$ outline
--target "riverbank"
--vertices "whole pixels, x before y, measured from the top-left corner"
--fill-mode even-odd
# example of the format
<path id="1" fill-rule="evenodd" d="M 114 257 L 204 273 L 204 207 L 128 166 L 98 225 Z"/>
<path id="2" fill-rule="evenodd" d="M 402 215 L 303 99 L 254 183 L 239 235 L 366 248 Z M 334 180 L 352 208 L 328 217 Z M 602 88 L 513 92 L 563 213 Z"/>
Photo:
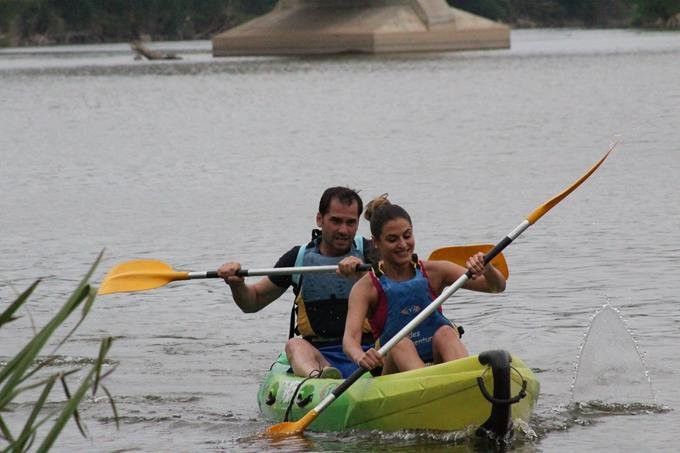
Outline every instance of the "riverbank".
<path id="1" fill-rule="evenodd" d="M 27 7 L 0 5 L 0 47 L 16 47 L 73 44 L 97 44 L 138 41 L 172 41 L 205 40 L 250 20 L 269 11 L 275 2 L 261 2 L 259 7 L 231 7 L 212 10 L 155 11 L 133 10 L 125 12 L 117 11 L 70 11 L 47 7 L 31 9 Z M 552 6 L 533 7 L 508 6 L 504 9 L 498 8 L 478 8 L 463 1 L 455 2 L 451 5 L 509 26 L 513 29 L 552 28 L 606 29 L 625 28 L 668 30 L 680 30 L 680 2 L 663 10 L 638 10 L 619 1 L 615 7 L 607 9 L 595 6 L 588 12 L 569 12 L 555 2 Z"/>
<path id="2" fill-rule="evenodd" d="M 68 32 L 59 34 L 41 33 L 34 34 L 22 39 L 6 34 L 0 33 L 0 47 L 25 47 L 82 44 L 105 44 L 136 41 L 132 39 L 127 39 L 116 36 L 110 37 L 94 35 L 82 32 Z M 680 31 L 680 12 L 677 15 L 666 21 L 657 20 L 653 23 L 637 26 L 615 22 L 602 26 L 587 26 L 581 21 L 568 22 L 558 26 L 541 23 L 528 19 L 518 20 L 517 22 L 508 24 L 513 30 L 526 29 L 554 28 L 591 29 L 636 29 L 648 31 Z M 197 34 L 190 38 L 178 38 L 171 36 L 142 34 L 137 41 L 145 42 L 182 40 L 189 41 L 210 39 L 204 34 Z"/>

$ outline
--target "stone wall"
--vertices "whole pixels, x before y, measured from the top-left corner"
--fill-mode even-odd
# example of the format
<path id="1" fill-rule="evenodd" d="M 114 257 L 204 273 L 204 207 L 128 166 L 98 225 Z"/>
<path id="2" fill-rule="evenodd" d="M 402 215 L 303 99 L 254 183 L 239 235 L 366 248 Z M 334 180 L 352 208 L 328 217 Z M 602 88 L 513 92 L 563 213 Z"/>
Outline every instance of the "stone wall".
<path id="1" fill-rule="evenodd" d="M 214 56 L 254 55 L 317 54 L 355 52 L 371 53 L 435 51 L 504 48 L 510 47 L 510 31 L 509 27 L 449 6 L 445 0 L 281 0 L 271 12 L 225 32 L 216 35 L 212 40 Z"/>

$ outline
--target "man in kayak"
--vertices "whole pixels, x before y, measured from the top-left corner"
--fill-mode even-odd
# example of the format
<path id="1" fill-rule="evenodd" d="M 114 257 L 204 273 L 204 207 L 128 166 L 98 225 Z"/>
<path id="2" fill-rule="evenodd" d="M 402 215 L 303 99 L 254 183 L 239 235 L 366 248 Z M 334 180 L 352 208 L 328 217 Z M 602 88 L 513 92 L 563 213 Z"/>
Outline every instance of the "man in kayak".
<path id="1" fill-rule="evenodd" d="M 363 203 L 356 191 L 345 187 L 332 187 L 325 190 L 320 200 L 316 221 L 318 228 L 312 232 L 312 240 L 306 245 L 294 247 L 279 258 L 275 267 L 292 267 L 330 265 L 338 265 L 337 273 L 312 273 L 266 277 L 253 284 L 246 284 L 243 278 L 236 275 L 242 266 L 236 262 L 227 262 L 218 269 L 218 274 L 229 285 L 234 300 L 243 312 L 250 313 L 259 311 L 284 294 L 291 285 L 295 295 L 294 313 L 291 313 L 291 328 L 285 350 L 293 371 L 297 376 L 337 378 L 348 376 L 358 367 L 346 357 L 342 349 L 342 337 L 344 332 L 348 298 L 352 286 L 360 275 L 357 271 L 357 267 L 368 260 L 372 253 L 371 241 L 356 235 L 361 214 L 363 210 Z M 366 320 L 363 337 L 367 348 L 372 342 L 370 327 Z M 297 312 L 297 324 L 293 321 Z"/>
<path id="2" fill-rule="evenodd" d="M 382 373 L 389 374 L 424 367 L 426 362 L 443 363 L 467 356 L 467 351 L 454 324 L 442 314 L 441 308 L 426 318 L 388 352 L 385 357 L 380 357 L 373 347 L 367 351 L 361 347 L 362 327 L 368 317 L 376 343 L 376 348 L 390 340 L 448 286 L 469 270 L 473 274 L 463 287 L 472 290 L 486 292 L 503 292 L 506 284 L 503 274 L 490 264 L 484 265 L 484 254 L 478 253 L 467 259 L 466 268 L 448 261 L 419 261 L 414 254 L 415 241 L 411 219 L 407 212 L 398 205 L 392 205 L 384 195 L 371 201 L 367 206 L 365 217 L 369 220 L 374 244 L 381 260 L 354 285 L 350 295 L 345 334 L 343 339 L 344 351 L 358 365 L 369 370 L 383 366 Z"/>

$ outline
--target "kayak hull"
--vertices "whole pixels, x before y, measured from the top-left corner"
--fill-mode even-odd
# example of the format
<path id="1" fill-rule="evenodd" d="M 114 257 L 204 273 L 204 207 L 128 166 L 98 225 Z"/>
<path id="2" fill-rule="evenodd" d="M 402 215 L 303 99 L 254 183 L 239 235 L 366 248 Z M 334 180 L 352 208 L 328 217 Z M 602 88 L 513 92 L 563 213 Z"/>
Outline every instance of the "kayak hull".
<path id="1" fill-rule="evenodd" d="M 494 375 L 495 371 L 480 362 L 479 355 L 392 375 L 373 377 L 367 373 L 354 383 L 317 417 L 307 429 L 317 431 L 341 431 L 353 429 L 390 431 L 415 430 L 458 431 L 484 425 L 490 418 L 494 404 L 488 399 L 494 400 Z M 258 392 L 258 404 L 263 415 L 273 422 L 296 421 L 316 405 L 344 380 L 336 379 L 302 378 L 291 375 L 285 354 L 281 354 L 265 377 Z M 507 404 L 507 397 L 502 400 L 504 406 L 509 408 L 508 422 L 520 419 L 528 421 L 537 400 L 540 386 L 532 371 L 518 357 L 511 357 L 508 392 L 519 401 L 513 404 Z"/>

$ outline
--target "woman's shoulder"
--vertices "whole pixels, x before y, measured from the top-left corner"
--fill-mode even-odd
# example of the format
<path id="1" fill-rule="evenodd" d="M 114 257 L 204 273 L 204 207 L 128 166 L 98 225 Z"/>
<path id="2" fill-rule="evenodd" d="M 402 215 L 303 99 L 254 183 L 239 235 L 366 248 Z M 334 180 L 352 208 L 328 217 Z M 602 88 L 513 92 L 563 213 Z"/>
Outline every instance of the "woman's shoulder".
<path id="1" fill-rule="evenodd" d="M 419 262 L 424 269 L 424 270 L 429 273 L 444 270 L 447 266 L 447 264 L 452 264 L 448 261 L 432 260 L 423 260 Z"/>
<path id="2" fill-rule="evenodd" d="M 369 298 L 377 293 L 376 287 L 374 282 L 375 276 L 370 270 L 360 277 L 354 285 L 351 292 L 355 294 L 360 294 L 364 296 Z"/>
<path id="3" fill-rule="evenodd" d="M 430 260 L 426 261 L 422 261 L 422 265 L 429 279 L 445 280 L 456 279 L 465 272 L 465 268 L 449 261 L 437 260 Z"/>

